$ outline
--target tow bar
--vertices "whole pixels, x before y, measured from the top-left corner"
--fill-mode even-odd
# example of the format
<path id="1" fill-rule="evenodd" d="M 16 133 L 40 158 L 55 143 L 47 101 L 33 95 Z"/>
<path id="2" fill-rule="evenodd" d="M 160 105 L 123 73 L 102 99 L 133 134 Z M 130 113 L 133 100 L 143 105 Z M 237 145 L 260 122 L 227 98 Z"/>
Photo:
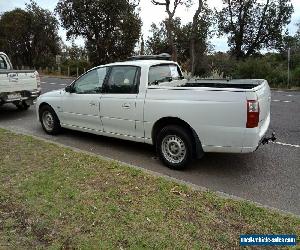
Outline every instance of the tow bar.
<path id="1" fill-rule="evenodd" d="M 275 132 L 272 132 L 271 137 L 264 137 L 261 142 L 262 145 L 268 144 L 270 140 L 271 141 L 274 142 L 277 138 L 275 136 Z"/>

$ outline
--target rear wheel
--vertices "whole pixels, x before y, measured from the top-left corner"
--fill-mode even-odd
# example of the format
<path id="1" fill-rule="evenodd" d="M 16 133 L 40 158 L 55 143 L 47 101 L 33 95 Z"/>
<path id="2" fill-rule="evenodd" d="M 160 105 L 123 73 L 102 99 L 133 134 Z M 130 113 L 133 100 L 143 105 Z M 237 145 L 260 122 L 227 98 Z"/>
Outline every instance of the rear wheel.
<path id="1" fill-rule="evenodd" d="M 193 148 L 192 139 L 191 135 L 188 130 L 182 127 L 175 125 L 170 125 L 163 128 L 159 133 L 157 137 L 156 144 L 157 151 L 161 160 L 164 164 L 170 168 L 180 170 L 187 166 L 190 162 L 192 158 L 192 152 Z"/>
<path id="2" fill-rule="evenodd" d="M 18 110 L 23 111 L 30 109 L 28 108 L 31 106 L 24 101 L 20 102 L 14 103 Z"/>
<path id="3" fill-rule="evenodd" d="M 42 126 L 45 132 L 48 134 L 54 135 L 59 133 L 61 129 L 60 122 L 55 112 L 50 106 L 46 105 L 41 107 L 39 112 L 40 120 Z"/>

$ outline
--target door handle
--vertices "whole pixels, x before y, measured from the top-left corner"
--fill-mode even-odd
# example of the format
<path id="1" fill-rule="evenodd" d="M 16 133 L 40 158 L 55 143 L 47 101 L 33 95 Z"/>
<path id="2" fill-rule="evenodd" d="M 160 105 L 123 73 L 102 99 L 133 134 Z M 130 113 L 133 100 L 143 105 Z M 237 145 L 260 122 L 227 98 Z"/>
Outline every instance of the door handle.
<path id="1" fill-rule="evenodd" d="M 123 109 L 130 109 L 130 104 L 126 103 L 125 102 L 122 106 Z"/>
<path id="2" fill-rule="evenodd" d="M 96 106 L 96 103 L 92 101 L 92 102 L 89 103 L 90 106 Z"/>

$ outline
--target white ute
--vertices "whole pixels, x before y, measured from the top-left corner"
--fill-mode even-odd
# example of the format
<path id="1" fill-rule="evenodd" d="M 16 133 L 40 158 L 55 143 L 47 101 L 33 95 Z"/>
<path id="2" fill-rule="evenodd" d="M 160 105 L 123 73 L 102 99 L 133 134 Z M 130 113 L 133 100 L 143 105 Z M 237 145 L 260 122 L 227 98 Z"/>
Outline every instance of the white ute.
<path id="1" fill-rule="evenodd" d="M 49 92 L 40 96 L 37 101 L 37 116 L 47 134 L 57 134 L 61 127 L 128 140 L 151 144 L 155 146 L 162 162 L 169 167 L 175 169 L 180 169 L 187 165 L 193 157 L 201 157 L 204 152 L 247 153 L 255 151 L 263 140 L 264 144 L 273 138 L 264 138 L 270 123 L 270 104 L 271 98 L 270 89 L 266 80 L 184 80 L 178 63 L 167 60 L 162 60 L 164 56 L 140 56 L 127 61 L 109 64 L 93 68 L 75 80 L 72 84 L 61 90 Z"/>
<path id="2" fill-rule="evenodd" d="M 32 105 L 34 100 L 39 96 L 41 91 L 40 86 L 40 80 L 38 72 L 34 70 L 14 70 L 10 61 L 7 55 L 1 52 L 0 53 L 0 106 L 6 103 L 14 103 L 19 110 L 26 110 Z"/>

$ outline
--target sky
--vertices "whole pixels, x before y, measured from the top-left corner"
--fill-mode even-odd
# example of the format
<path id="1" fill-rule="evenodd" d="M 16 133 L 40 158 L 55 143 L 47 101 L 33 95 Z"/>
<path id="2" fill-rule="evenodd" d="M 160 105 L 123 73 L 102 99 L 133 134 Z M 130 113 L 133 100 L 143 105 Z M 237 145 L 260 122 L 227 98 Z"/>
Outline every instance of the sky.
<path id="1" fill-rule="evenodd" d="M 150 35 L 149 31 L 150 27 L 153 22 L 157 24 L 165 18 L 166 16 L 163 6 L 154 6 L 150 0 L 140 0 L 140 6 L 141 10 L 140 15 L 142 19 L 143 23 L 142 31 L 145 39 Z M 288 27 L 288 31 L 292 36 L 297 30 L 296 24 L 300 22 L 300 0 L 291 0 L 294 7 L 294 12 L 292 16 L 292 20 Z M 0 0 L 0 13 L 11 10 L 18 7 L 21 8 L 25 8 L 25 3 L 29 2 L 29 0 Z M 191 22 L 197 5 L 195 4 L 187 9 L 186 7 L 180 6 L 177 10 L 176 16 L 180 17 L 183 23 Z M 226 37 L 216 38 L 218 37 L 213 37 L 210 41 L 214 46 L 216 51 L 226 51 L 228 50 Z M 53 11 L 57 3 L 57 0 L 36 0 L 36 1 L 40 7 Z M 219 9 L 222 7 L 222 0 L 207 0 L 209 7 Z M 70 42 L 66 41 L 65 31 L 60 27 L 59 34 L 68 45 Z M 76 39 L 76 43 L 79 45 L 83 45 L 83 39 Z M 193 1 L 196 3 L 198 1 Z"/>

